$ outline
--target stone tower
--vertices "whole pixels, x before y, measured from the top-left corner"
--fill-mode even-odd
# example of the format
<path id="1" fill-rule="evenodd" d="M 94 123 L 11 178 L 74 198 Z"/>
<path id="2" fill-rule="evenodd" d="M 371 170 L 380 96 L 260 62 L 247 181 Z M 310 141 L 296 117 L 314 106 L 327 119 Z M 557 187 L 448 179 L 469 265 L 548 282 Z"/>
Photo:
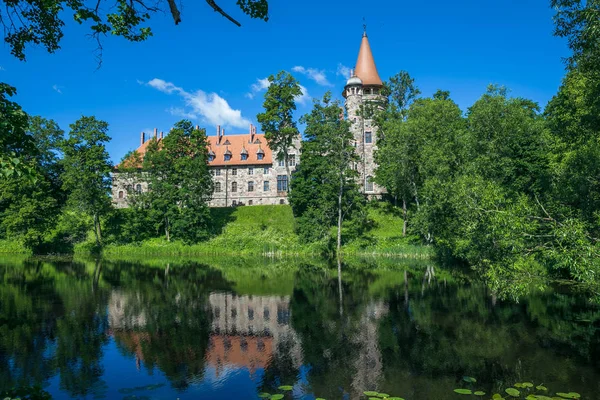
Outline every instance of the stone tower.
<path id="1" fill-rule="evenodd" d="M 356 149 L 361 161 L 357 168 L 360 178 L 361 191 L 370 197 L 380 197 L 386 190 L 374 183 L 373 179 L 375 170 L 374 152 L 377 147 L 377 128 L 369 115 L 375 107 L 383 105 L 386 100 L 381 94 L 383 84 L 376 67 L 366 32 L 363 33 L 360 49 L 354 70 L 344 89 L 343 95 L 345 99 L 345 105 L 348 117 L 352 123 L 351 128 L 354 137 Z"/>

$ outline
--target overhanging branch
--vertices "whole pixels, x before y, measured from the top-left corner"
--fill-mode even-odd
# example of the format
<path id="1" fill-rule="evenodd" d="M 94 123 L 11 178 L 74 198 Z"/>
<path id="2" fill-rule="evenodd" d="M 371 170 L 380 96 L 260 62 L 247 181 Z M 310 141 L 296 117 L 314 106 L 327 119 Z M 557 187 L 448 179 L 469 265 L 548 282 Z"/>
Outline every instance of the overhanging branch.
<path id="1" fill-rule="evenodd" d="M 228 14 L 220 7 L 216 4 L 214 0 L 206 0 L 207 4 L 213 8 L 215 12 L 219 13 L 226 18 L 239 27 L 241 27 L 241 24 L 236 20 Z M 174 0 L 169 0 L 170 2 Z"/>

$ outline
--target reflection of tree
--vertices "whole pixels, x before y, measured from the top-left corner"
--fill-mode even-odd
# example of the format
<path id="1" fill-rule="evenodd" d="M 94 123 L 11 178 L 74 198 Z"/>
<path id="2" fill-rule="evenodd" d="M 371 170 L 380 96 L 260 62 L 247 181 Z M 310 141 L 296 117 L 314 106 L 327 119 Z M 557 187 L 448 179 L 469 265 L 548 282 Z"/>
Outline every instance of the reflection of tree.
<path id="1" fill-rule="evenodd" d="M 292 305 L 292 326 L 300 337 L 303 344 L 304 363 L 310 366 L 309 382 L 314 392 L 323 397 L 339 398 L 340 391 L 350 393 L 353 389 L 353 382 L 358 376 L 368 377 L 368 385 L 377 385 L 378 378 L 368 372 L 374 365 L 378 365 L 378 343 L 367 340 L 373 330 L 364 328 L 363 324 L 369 321 L 369 302 L 368 285 L 374 278 L 369 272 L 343 273 L 342 280 L 343 304 L 339 305 L 340 297 L 340 289 L 337 275 L 321 269 L 314 269 L 309 266 L 301 266 L 297 272 Z M 340 305 L 344 312 L 340 314 Z"/>
<path id="2" fill-rule="evenodd" d="M 55 373 L 54 363 L 46 355 L 52 344 L 55 334 L 56 309 L 55 305 L 60 303 L 59 299 L 42 268 L 41 263 L 21 262 L 12 263 L 4 262 L 0 265 L 0 321 L 0 387 L 5 388 L 21 385 L 28 386 L 46 381 Z"/>

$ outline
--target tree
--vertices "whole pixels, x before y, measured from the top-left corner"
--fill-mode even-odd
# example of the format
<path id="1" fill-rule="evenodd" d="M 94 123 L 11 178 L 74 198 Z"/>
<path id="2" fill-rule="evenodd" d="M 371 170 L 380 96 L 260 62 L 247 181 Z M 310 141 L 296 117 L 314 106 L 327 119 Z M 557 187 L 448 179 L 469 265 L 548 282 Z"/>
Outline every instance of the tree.
<path id="1" fill-rule="evenodd" d="M 293 147 L 294 140 L 300 135 L 293 117 L 293 113 L 296 109 L 295 99 L 302 94 L 302 90 L 297 80 L 290 73 L 281 70 L 276 76 L 271 75 L 268 79 L 270 84 L 265 95 L 265 100 L 263 104 L 265 112 L 257 115 L 257 119 L 265 133 L 265 137 L 269 146 L 276 155 L 285 162 L 287 178 L 289 183 L 291 175 L 289 165 L 289 149 Z"/>
<path id="2" fill-rule="evenodd" d="M 34 154 L 35 146 L 32 137 L 27 134 L 28 117 L 18 104 L 8 99 L 16 94 L 16 89 L 9 85 L 0 82 L 0 173 L 6 178 L 14 175 L 31 174 L 31 166 L 24 163 L 22 156 L 29 153 Z"/>
<path id="3" fill-rule="evenodd" d="M 175 24 L 181 23 L 181 15 L 175 0 L 162 0 L 155 2 L 142 0 L 130 1 L 123 0 L 86 2 L 82 0 L 53 0 L 42 2 L 35 2 L 27 0 L 2 0 L 3 5 L 0 9 L 0 23 L 4 29 L 4 40 L 11 49 L 11 54 L 21 60 L 25 60 L 25 48 L 31 44 L 41 44 L 50 54 L 59 49 L 65 23 L 65 10 L 72 13 L 72 18 L 80 24 L 89 23 L 91 34 L 97 41 L 100 54 L 102 49 L 100 38 L 108 34 L 119 36 L 134 42 L 144 41 L 153 34 L 150 26 L 142 26 L 148 23 L 152 13 L 163 12 L 167 4 Z M 237 0 L 237 4 L 243 13 L 253 18 L 268 21 L 268 0 Z M 241 27 L 240 23 L 223 10 L 214 0 L 206 0 L 207 4 L 216 12 L 221 14 L 235 24 Z"/>
<path id="4" fill-rule="evenodd" d="M 72 207 L 92 218 L 96 244 L 101 245 L 102 241 L 101 218 L 107 213 L 111 206 L 110 199 L 111 182 L 110 175 L 112 168 L 105 145 L 110 139 L 108 135 L 108 123 L 92 117 L 83 116 L 70 126 L 69 138 L 65 140 L 62 146 L 64 154 L 63 165 L 64 171 L 62 175 L 63 188 L 68 194 L 68 204 Z"/>
<path id="5" fill-rule="evenodd" d="M 418 137 L 414 136 L 410 130 L 404 129 L 403 122 L 406 117 L 409 107 L 421 92 L 416 86 L 412 77 L 405 71 L 401 71 L 384 84 L 383 94 L 389 97 L 386 108 L 378 112 L 374 110 L 375 122 L 379 128 L 378 133 L 378 148 L 374 155 L 377 166 L 375 173 L 375 181 L 384 187 L 394 199 L 397 206 L 397 199 L 402 199 L 403 218 L 404 222 L 403 229 L 403 236 L 406 236 L 408 219 L 408 207 L 411 200 L 414 196 L 418 178 L 417 169 L 416 149 Z"/>
<path id="6" fill-rule="evenodd" d="M 157 225 L 164 230 L 166 240 L 170 241 L 172 235 L 190 242 L 198 241 L 207 237 L 210 220 L 208 204 L 213 191 L 213 182 L 208 166 L 208 147 L 205 130 L 194 128 L 191 122 L 183 120 L 175 124 L 174 128 L 165 138 L 160 141 L 153 139 L 144 158 L 143 165 L 143 175 L 147 180 L 149 187 L 148 192 L 137 195 L 141 201 L 139 206 L 148 207 Z"/>
<path id="7" fill-rule="evenodd" d="M 353 168 L 359 161 L 353 144 L 353 136 L 350 130 L 350 122 L 343 118 L 341 106 L 338 101 L 331 101 L 331 93 L 327 91 L 322 101 L 316 101 L 312 111 L 301 118 L 301 123 L 306 123 L 305 136 L 302 146 L 302 162 L 294 174 L 292 182 L 293 189 L 290 195 L 290 201 L 294 214 L 298 219 L 298 228 L 302 237 L 309 242 L 326 238 L 331 227 L 337 226 L 337 249 L 339 253 L 342 240 L 342 223 L 351 219 L 360 220 L 365 202 L 365 198 L 360 192 L 357 182 L 358 172 Z M 362 226 L 361 222 L 356 225 Z"/>
<path id="8" fill-rule="evenodd" d="M 551 7 L 557 11 L 554 19 L 556 26 L 555 35 L 561 37 L 567 37 L 569 46 L 573 52 L 572 56 L 569 58 L 570 66 L 579 68 L 583 71 L 595 73 L 597 78 L 600 71 L 600 3 L 596 0 L 551 0 Z"/>
<path id="9" fill-rule="evenodd" d="M 62 138 L 63 132 L 54 121 L 44 119 L 40 117 L 30 117 L 29 125 L 25 130 L 28 140 L 32 140 L 33 146 L 31 153 L 21 154 L 19 158 L 21 167 L 29 169 L 26 174 L 14 173 L 0 180 L 0 226 L 4 234 L 8 238 L 20 241 L 28 248 L 36 249 L 43 241 L 46 234 L 55 221 L 64 198 L 60 182 L 60 169 L 58 157 L 59 145 Z"/>

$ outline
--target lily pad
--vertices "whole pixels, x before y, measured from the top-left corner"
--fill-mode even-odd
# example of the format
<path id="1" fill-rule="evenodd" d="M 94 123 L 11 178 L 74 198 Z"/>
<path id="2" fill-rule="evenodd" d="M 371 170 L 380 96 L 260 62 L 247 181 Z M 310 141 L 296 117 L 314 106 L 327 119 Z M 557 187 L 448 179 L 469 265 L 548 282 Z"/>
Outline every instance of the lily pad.
<path id="1" fill-rule="evenodd" d="M 454 392 L 459 394 L 468 395 L 472 394 L 472 391 L 468 389 L 454 389 Z"/>
<path id="2" fill-rule="evenodd" d="M 493 395 L 492 398 L 494 400 L 501 400 L 504 398 L 499 394 L 497 393 Z"/>
<path id="3" fill-rule="evenodd" d="M 538 397 L 532 394 L 529 394 L 526 398 L 526 400 L 538 400 Z"/>
<path id="4" fill-rule="evenodd" d="M 281 387 L 280 385 L 278 389 L 285 391 L 291 391 L 293 388 L 293 386 L 287 385 L 282 385 Z"/>
<path id="5" fill-rule="evenodd" d="M 541 385 L 536 386 L 536 389 L 542 391 L 548 391 L 548 390 L 545 386 Z"/>
<path id="6" fill-rule="evenodd" d="M 522 383 L 515 383 L 513 386 L 517 388 L 522 388 L 524 387 Z"/>
<path id="7" fill-rule="evenodd" d="M 508 388 L 504 390 L 506 393 L 513 397 L 519 397 L 520 393 L 517 389 L 512 388 Z"/>
<path id="8" fill-rule="evenodd" d="M 525 388 L 529 388 L 533 387 L 533 383 L 529 382 L 526 382 L 522 383 L 522 386 Z"/>
<path id="9" fill-rule="evenodd" d="M 466 382 L 470 383 L 474 383 L 478 381 L 474 378 L 469 376 L 463 376 L 462 380 L 463 379 Z"/>
<path id="10" fill-rule="evenodd" d="M 260 398 L 269 398 L 271 395 L 268 393 L 261 393 L 257 396 Z"/>
<path id="11" fill-rule="evenodd" d="M 398 397 L 389 397 L 388 400 L 405 400 L 405 399 Z"/>
<path id="12" fill-rule="evenodd" d="M 571 392 L 567 393 L 556 393 L 556 395 L 567 399 L 578 399 L 581 397 L 580 394 L 574 392 Z"/>
<path id="13" fill-rule="evenodd" d="M 381 398 L 385 398 L 389 397 L 389 394 L 383 393 L 378 393 L 377 396 Z"/>
<path id="14" fill-rule="evenodd" d="M 275 394 L 270 397 L 271 400 L 279 400 L 284 398 L 284 395 L 282 394 Z"/>
<path id="15" fill-rule="evenodd" d="M 473 394 L 477 396 L 484 396 L 486 393 L 482 391 L 475 391 Z"/>
<path id="16" fill-rule="evenodd" d="M 378 394 L 378 392 L 372 391 L 364 391 L 366 392 L 362 392 L 367 396 L 377 396 Z"/>

